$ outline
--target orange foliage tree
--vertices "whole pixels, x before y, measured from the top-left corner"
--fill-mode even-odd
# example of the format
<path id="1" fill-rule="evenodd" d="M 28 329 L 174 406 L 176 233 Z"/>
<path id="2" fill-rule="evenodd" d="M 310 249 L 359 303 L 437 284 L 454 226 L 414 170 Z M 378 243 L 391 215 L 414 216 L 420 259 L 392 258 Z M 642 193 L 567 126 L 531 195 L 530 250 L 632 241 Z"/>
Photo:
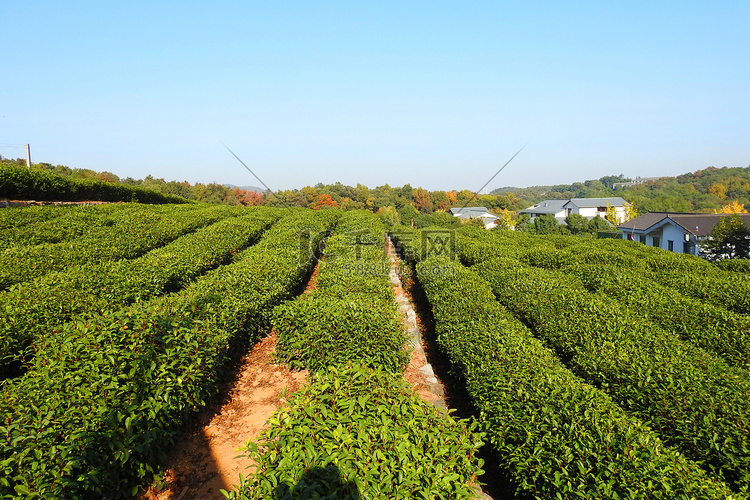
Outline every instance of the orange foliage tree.
<path id="1" fill-rule="evenodd" d="M 326 207 L 334 208 L 338 207 L 337 201 L 333 200 L 331 196 L 327 194 L 321 194 L 317 196 L 316 201 L 312 204 L 311 208 L 315 210 L 319 210 L 322 208 L 328 208 Z"/>

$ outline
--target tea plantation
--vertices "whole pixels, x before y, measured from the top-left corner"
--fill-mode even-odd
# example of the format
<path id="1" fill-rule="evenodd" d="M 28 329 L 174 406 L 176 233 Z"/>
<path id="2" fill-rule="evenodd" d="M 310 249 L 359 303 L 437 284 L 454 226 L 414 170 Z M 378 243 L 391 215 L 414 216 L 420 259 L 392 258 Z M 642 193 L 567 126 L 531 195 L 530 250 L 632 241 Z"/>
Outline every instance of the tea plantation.
<path id="1" fill-rule="evenodd" d="M 748 498 L 750 479 L 750 275 L 742 268 L 715 265 L 624 241 L 532 236 L 466 226 L 459 229 L 386 227 L 375 213 L 355 211 L 228 207 L 197 204 L 151 206 L 122 204 L 87 207 L 31 207 L 0 210 L 0 372 L 0 498 L 132 498 L 155 478 L 184 428 L 213 395 L 233 360 L 273 329 L 278 333 L 277 357 L 291 367 L 311 371 L 310 381 L 270 418 L 268 430 L 244 450 L 259 465 L 241 477 L 227 497 L 235 499 L 298 498 L 475 498 L 483 473 L 506 478 L 514 498 L 602 498 L 685 499 Z M 472 419 L 457 419 L 418 398 L 402 375 L 409 359 L 408 344 L 388 277 L 391 262 L 384 252 L 386 237 L 394 239 L 430 307 L 437 343 L 474 408 Z M 315 289 L 301 293 L 317 263 Z M 493 457 L 491 467 L 479 459 L 480 448 Z"/>

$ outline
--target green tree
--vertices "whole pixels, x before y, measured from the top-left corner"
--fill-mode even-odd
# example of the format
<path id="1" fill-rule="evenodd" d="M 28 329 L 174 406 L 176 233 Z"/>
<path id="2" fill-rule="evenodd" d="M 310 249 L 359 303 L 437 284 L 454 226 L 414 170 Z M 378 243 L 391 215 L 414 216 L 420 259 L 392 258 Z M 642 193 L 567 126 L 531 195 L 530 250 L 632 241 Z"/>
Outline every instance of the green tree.
<path id="1" fill-rule="evenodd" d="M 711 233 L 711 239 L 705 244 L 705 248 L 709 251 L 711 260 L 718 260 L 724 258 L 750 258 L 750 227 L 746 225 L 741 217 L 735 214 L 726 217 L 722 217 L 719 222 L 713 229 Z"/>
<path id="2" fill-rule="evenodd" d="M 454 216 L 448 212 L 436 212 L 431 215 L 432 223 L 434 225 L 444 227 L 454 227 L 459 226 L 461 222 L 459 218 Z"/>
<path id="3" fill-rule="evenodd" d="M 612 229 L 612 227 L 609 222 L 597 215 L 597 216 L 588 221 L 588 228 L 589 232 L 594 233 L 601 231 L 608 231 Z"/>
<path id="4" fill-rule="evenodd" d="M 565 222 L 567 227 L 571 234 L 581 234 L 589 232 L 588 225 L 588 220 L 583 216 L 577 213 L 571 213 L 565 218 Z"/>
<path id="5" fill-rule="evenodd" d="M 530 216 L 528 213 L 519 214 L 515 224 L 515 230 L 523 232 L 531 232 L 533 226 L 530 221 Z"/>
<path id="6" fill-rule="evenodd" d="M 534 232 L 539 235 L 550 234 L 560 234 L 560 225 L 557 220 L 553 215 L 549 214 L 542 214 L 544 215 L 537 216 L 534 220 Z"/>
<path id="7" fill-rule="evenodd" d="M 390 226 L 398 226 L 401 222 L 401 218 L 398 212 L 394 206 L 388 206 L 378 209 L 377 214 L 381 219 L 385 225 Z"/>

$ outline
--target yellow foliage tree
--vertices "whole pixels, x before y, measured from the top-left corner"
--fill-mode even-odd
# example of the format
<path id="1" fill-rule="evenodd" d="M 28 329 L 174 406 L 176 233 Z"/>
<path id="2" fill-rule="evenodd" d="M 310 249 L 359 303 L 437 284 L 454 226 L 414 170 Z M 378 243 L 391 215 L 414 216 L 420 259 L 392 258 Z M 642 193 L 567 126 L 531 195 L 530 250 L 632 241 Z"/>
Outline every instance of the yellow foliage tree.
<path id="1" fill-rule="evenodd" d="M 635 218 L 638 217 L 638 213 L 636 208 L 635 208 L 633 204 L 628 204 L 626 205 L 625 206 L 625 218 L 623 222 L 626 222 Z"/>
<path id="2" fill-rule="evenodd" d="M 732 201 L 731 203 L 721 206 L 723 207 L 719 210 L 715 212 L 721 214 L 744 213 L 748 213 L 744 206 L 744 204 L 740 204 L 736 201 Z"/>
<path id="3" fill-rule="evenodd" d="M 616 228 L 620 223 L 619 217 L 617 213 L 616 207 L 607 202 L 606 207 L 605 219 Z"/>
<path id="4" fill-rule="evenodd" d="M 727 187 L 723 184 L 718 182 L 711 185 L 708 190 L 709 193 L 714 195 L 721 199 L 725 199 L 727 192 Z"/>

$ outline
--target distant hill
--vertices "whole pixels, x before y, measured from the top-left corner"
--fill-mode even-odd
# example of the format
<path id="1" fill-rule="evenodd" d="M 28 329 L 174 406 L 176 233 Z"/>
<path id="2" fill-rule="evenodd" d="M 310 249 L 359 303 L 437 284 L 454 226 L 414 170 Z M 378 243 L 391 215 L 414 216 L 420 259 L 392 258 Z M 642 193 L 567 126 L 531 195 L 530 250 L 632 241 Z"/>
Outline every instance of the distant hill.
<path id="1" fill-rule="evenodd" d="M 231 184 L 224 184 L 227 188 L 233 189 L 238 188 L 244 191 L 254 191 L 258 193 L 263 193 L 266 189 L 254 186 L 238 186 Z"/>
<path id="2" fill-rule="evenodd" d="M 511 193 L 530 206 L 545 199 L 559 199 L 619 196 L 634 204 L 639 212 L 656 211 L 689 212 L 699 212 L 712 213 L 731 203 L 743 204 L 746 209 L 750 208 L 750 167 L 710 167 L 674 177 L 663 177 L 634 186 L 612 189 L 613 184 L 632 180 L 623 176 L 608 176 L 593 180 L 588 180 L 567 185 L 535 186 L 524 188 L 504 187 L 493 190 L 491 194 L 500 194 Z"/>

